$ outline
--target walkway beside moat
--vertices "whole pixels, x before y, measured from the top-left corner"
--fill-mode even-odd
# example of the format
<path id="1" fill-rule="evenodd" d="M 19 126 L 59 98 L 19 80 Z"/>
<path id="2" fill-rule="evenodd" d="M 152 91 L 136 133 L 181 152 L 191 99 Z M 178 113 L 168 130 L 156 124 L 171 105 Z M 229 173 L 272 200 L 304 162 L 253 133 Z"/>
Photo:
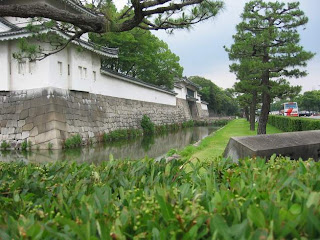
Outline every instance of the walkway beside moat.
<path id="1" fill-rule="evenodd" d="M 244 119 L 235 119 L 230 122 L 225 126 L 204 139 L 201 142 L 198 147 L 194 146 L 189 146 L 184 149 L 180 153 L 184 158 L 194 160 L 198 159 L 201 161 L 209 161 L 215 158 L 222 156 L 230 138 L 237 136 L 245 136 L 256 135 L 256 131 L 249 131 L 249 123 Z M 267 129 L 267 134 L 281 133 L 282 131 L 268 124 Z"/>

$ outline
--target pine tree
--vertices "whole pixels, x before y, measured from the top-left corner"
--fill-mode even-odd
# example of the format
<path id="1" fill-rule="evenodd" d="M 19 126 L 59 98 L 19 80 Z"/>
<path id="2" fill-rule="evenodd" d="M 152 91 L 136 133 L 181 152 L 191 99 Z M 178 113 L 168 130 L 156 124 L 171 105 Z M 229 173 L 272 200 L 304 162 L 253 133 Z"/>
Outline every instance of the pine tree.
<path id="1" fill-rule="evenodd" d="M 259 119 L 258 134 L 265 134 L 269 111 L 272 100 L 272 87 L 278 82 L 283 82 L 286 78 L 306 76 L 306 72 L 298 67 L 305 67 L 307 63 L 314 55 L 313 53 L 306 51 L 299 45 L 300 37 L 297 29 L 307 23 L 308 19 L 303 12 L 299 8 L 299 2 L 286 3 L 276 2 L 264 2 L 261 0 L 255 0 L 246 4 L 242 16 L 242 22 L 237 25 L 237 33 L 233 36 L 234 42 L 230 49 L 226 49 L 229 54 L 230 60 L 237 61 L 234 65 L 238 65 L 239 69 L 243 63 L 246 67 L 250 67 L 251 71 L 258 75 L 260 80 L 260 85 L 259 90 L 262 95 L 262 105 L 261 114 Z"/>

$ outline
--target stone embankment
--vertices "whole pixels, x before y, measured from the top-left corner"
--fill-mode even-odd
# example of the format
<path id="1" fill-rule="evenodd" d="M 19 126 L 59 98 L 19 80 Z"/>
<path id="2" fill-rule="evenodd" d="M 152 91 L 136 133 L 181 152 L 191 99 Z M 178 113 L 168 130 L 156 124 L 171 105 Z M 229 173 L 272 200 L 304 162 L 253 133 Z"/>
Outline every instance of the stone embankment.
<path id="1" fill-rule="evenodd" d="M 5 141 L 9 142 L 12 148 L 19 148 L 22 142 L 26 140 L 32 142 L 33 148 L 47 149 L 49 145 L 54 149 L 61 148 L 64 140 L 69 137 L 75 134 L 80 134 L 83 140 L 98 141 L 103 133 L 118 129 L 129 128 L 139 128 L 141 119 L 144 114 L 148 115 L 155 124 L 169 124 L 183 122 L 191 119 L 191 114 L 186 100 L 176 98 L 178 103 L 174 106 L 117 98 L 83 92 L 71 91 L 54 88 L 48 88 L 23 91 L 0 92 L 0 142 Z"/>

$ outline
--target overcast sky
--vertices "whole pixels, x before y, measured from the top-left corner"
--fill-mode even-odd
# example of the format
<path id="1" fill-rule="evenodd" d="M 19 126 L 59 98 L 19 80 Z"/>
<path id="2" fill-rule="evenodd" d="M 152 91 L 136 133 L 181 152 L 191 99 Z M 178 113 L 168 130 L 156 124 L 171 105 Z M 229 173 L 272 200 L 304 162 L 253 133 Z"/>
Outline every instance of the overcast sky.
<path id="1" fill-rule="evenodd" d="M 250 0 L 225 0 L 225 9 L 214 19 L 197 25 L 190 31 L 185 30 L 181 31 L 176 31 L 173 35 L 169 35 L 162 31 L 152 31 L 156 36 L 168 43 L 169 47 L 174 53 L 180 57 L 180 63 L 184 68 L 184 76 L 192 76 L 196 75 L 206 77 L 222 88 L 231 88 L 236 80 L 235 75 L 229 72 L 229 66 L 230 62 L 227 54 L 223 48 L 224 45 L 229 47 L 233 42 L 232 35 L 235 34 L 235 27 L 240 21 L 240 14 L 242 13 L 245 3 Z M 296 79 L 288 79 L 294 85 L 302 85 L 303 91 L 316 90 L 320 90 L 320 16 L 319 12 L 320 6 L 320 0 L 300 0 L 300 7 L 305 13 L 309 20 L 305 30 L 300 29 L 301 37 L 301 44 L 306 50 L 314 52 L 317 54 L 308 64 L 307 70 L 309 74 L 307 77 Z M 115 3 L 119 9 L 128 1 L 126 0 L 114 0 Z M 284 0 L 284 2 L 293 2 L 293 0 Z"/>

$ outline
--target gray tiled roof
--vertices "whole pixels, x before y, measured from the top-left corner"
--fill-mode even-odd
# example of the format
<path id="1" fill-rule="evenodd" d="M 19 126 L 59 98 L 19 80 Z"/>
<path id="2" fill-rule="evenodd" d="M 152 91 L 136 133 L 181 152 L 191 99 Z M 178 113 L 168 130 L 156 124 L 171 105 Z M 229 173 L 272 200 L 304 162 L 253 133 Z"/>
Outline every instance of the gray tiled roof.
<path id="1" fill-rule="evenodd" d="M 72 0 L 58 0 L 61 1 L 67 4 L 73 8 L 82 12 L 90 15 L 94 15 L 97 16 L 98 14 L 94 11 L 85 7 L 80 3 L 76 1 Z"/>
<path id="2" fill-rule="evenodd" d="M 116 48 L 110 48 L 97 45 L 91 42 L 87 42 L 83 40 L 79 39 L 78 39 L 73 42 L 76 44 L 78 44 L 85 48 L 98 54 L 103 55 L 107 54 L 110 57 L 117 57 L 118 55 L 118 49 Z M 32 37 L 33 33 L 29 31 L 25 28 L 16 28 L 18 29 L 4 32 L 0 32 L 0 41 L 10 40 L 23 38 L 26 37 Z M 53 32 L 59 33 L 62 37 L 67 38 L 71 37 L 64 33 L 56 31 Z"/>
<path id="3" fill-rule="evenodd" d="M 187 78 L 185 77 L 182 78 L 175 81 L 177 83 L 183 82 L 187 84 L 188 85 L 190 85 L 196 88 L 196 89 L 200 89 L 202 88 L 198 85 L 194 83 Z"/>
<path id="4" fill-rule="evenodd" d="M 15 30 L 19 29 L 20 28 L 10 22 L 4 18 L 0 17 L 0 22 L 12 29 Z"/>

